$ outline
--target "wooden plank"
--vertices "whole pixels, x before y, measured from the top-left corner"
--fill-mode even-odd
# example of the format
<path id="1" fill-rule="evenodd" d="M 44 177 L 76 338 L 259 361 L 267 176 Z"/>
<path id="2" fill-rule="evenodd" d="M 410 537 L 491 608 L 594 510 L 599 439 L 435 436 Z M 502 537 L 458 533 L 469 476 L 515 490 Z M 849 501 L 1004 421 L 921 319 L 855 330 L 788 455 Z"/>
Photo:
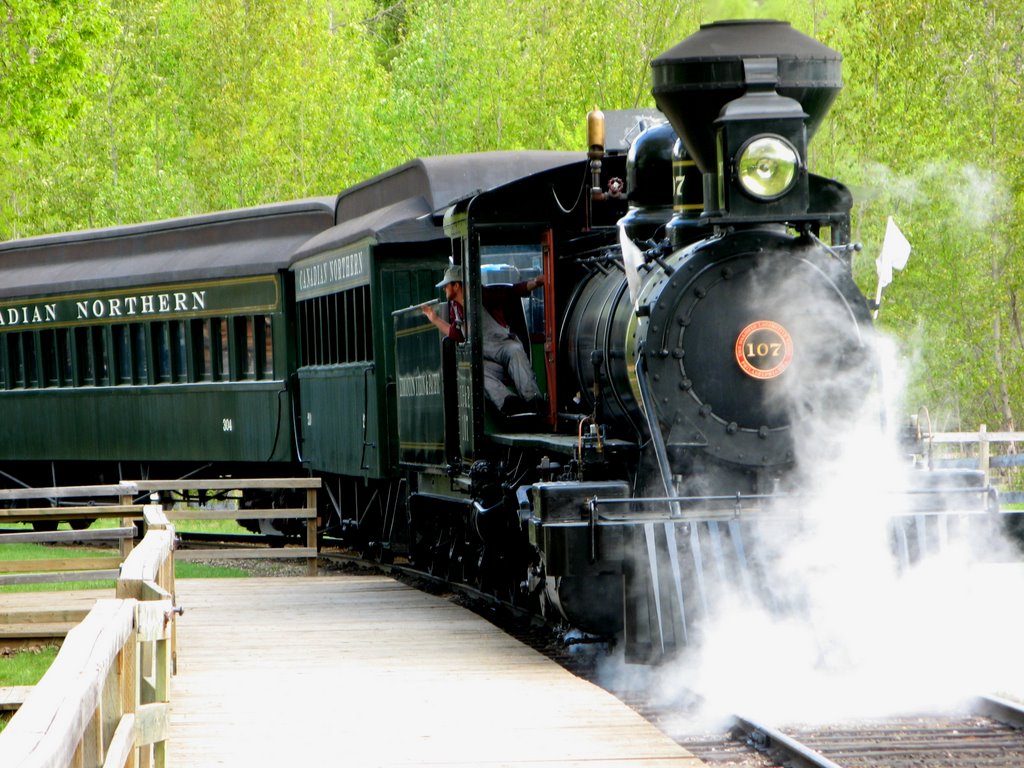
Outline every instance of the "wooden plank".
<path id="1" fill-rule="evenodd" d="M 136 712 L 135 729 L 135 743 L 140 746 L 147 745 L 166 740 L 168 735 L 170 718 L 170 708 L 168 704 L 159 702 L 139 706 Z"/>
<path id="2" fill-rule="evenodd" d="M 175 551 L 175 560 L 198 561 L 214 560 L 251 559 L 308 558 L 317 556 L 316 548 L 298 547 L 286 547 L 284 548 L 256 549 L 179 549 Z"/>
<path id="3" fill-rule="evenodd" d="M 20 708 L 31 691 L 34 686 L 6 686 L 0 688 L 0 711 L 15 711 Z"/>
<path id="4" fill-rule="evenodd" d="M 0 500 L 9 500 L 73 498 L 97 498 L 135 496 L 138 492 L 138 488 L 134 482 L 115 484 L 74 486 L 24 488 L 8 489 L 0 489 Z"/>
<path id="5" fill-rule="evenodd" d="M 90 589 L 74 589 L 45 592 L 14 592 L 0 593 L 0 622 L 8 620 L 12 623 L 29 623 L 33 622 L 50 623 L 77 623 L 82 621 L 98 600 L 114 597 L 114 590 L 112 586 L 108 588 Z"/>
<path id="6" fill-rule="evenodd" d="M 154 530 L 148 532 L 141 542 L 128 556 L 121 567 L 121 579 L 127 581 L 157 580 L 161 565 L 173 552 L 175 544 L 173 530 Z"/>
<path id="7" fill-rule="evenodd" d="M 103 528 L 65 531 L 10 533 L 0 535 L 0 544 L 19 543 L 45 543 L 113 541 L 118 541 L 125 538 L 134 537 L 136 530 L 134 526 L 129 527 Z"/>
<path id="8" fill-rule="evenodd" d="M 60 520 L 81 519 L 91 519 L 117 517 L 135 518 L 143 516 L 140 506 L 126 505 L 104 505 L 72 507 L 0 508 L 0 519 L 11 520 L 36 521 L 54 519 Z"/>
<path id="9" fill-rule="evenodd" d="M 285 519 L 308 519 L 317 517 L 316 509 L 298 508 L 266 509 L 247 509 L 233 510 L 206 510 L 200 509 L 172 510 L 167 513 L 170 521 L 193 520 L 237 520 L 270 519 L 278 518 Z"/>
<path id="10" fill-rule="evenodd" d="M 117 580 L 120 570 L 96 570 L 94 571 L 75 571 L 55 573 L 42 573 L 20 574 L 0 575 L 0 585 L 13 585 L 47 583 L 67 583 L 79 581 L 96 581 Z"/>
<path id="11" fill-rule="evenodd" d="M 119 569 L 121 565 L 121 557 L 102 557 L 14 560 L 0 561 L 0 573 L 29 573 L 79 571 L 90 569 Z"/>
<path id="12" fill-rule="evenodd" d="M 983 441 L 992 442 L 1024 442 L 1024 432 L 944 432 L 925 436 L 925 441 L 935 443 L 975 443 Z"/>
<path id="13" fill-rule="evenodd" d="M 61 623 L 74 624 L 83 620 L 92 606 L 79 608 L 44 608 L 26 607 L 0 608 L 0 627 L 6 624 L 39 623 Z M 44 600 L 37 595 L 36 602 Z M 49 602 L 48 596 L 44 602 Z"/>
<path id="14" fill-rule="evenodd" d="M 702 763 L 607 692 L 580 679 L 511 638 L 481 618 L 443 599 L 412 590 L 384 577 L 331 577 L 178 581 L 179 599 L 189 609 L 179 625 L 178 675 L 172 680 L 172 709 L 167 762 L 174 765 L 323 765 L 342 760 L 347 765 L 417 766 L 422 765 L 590 768 L 617 766 L 698 768 Z M 268 691 L 278 703 L 271 720 L 267 719 Z"/>
<path id="15" fill-rule="evenodd" d="M 9 622 L 0 625 L 0 640 L 6 641 L 15 640 L 51 640 L 63 638 L 78 622 L 31 622 L 23 623 Z"/>
<path id="16" fill-rule="evenodd" d="M 321 522 L 319 517 L 307 520 L 307 526 L 306 545 L 308 549 L 316 550 L 318 547 L 318 528 Z M 318 558 L 314 555 L 307 559 L 307 576 L 318 576 Z M 315 489 L 309 489 L 307 492 L 307 507 L 311 510 L 317 510 L 317 494 Z"/>
<path id="17" fill-rule="evenodd" d="M 169 622 L 174 605 L 169 597 L 167 599 L 141 602 L 136 605 L 136 629 L 138 640 L 143 641 L 166 640 L 169 634 Z"/>
<path id="18" fill-rule="evenodd" d="M 0 742 L 0 766 L 21 766 L 31 754 L 32 766 L 59 768 L 74 764 L 78 744 L 94 715 L 100 702 L 108 673 L 131 634 L 134 620 L 134 605 L 133 601 L 100 600 L 83 622 L 71 630 L 55 660 L 8 725 Z"/>
<path id="19" fill-rule="evenodd" d="M 123 716 L 119 722 L 107 750 L 103 768 L 122 768 L 129 764 L 129 759 L 133 755 L 135 747 L 135 716 L 130 713 Z"/>

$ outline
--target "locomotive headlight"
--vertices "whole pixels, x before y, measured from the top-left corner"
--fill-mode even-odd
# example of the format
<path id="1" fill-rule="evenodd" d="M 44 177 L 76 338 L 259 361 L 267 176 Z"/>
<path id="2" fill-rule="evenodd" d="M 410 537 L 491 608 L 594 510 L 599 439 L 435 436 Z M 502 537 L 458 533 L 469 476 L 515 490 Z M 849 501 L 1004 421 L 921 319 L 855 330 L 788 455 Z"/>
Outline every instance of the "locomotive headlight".
<path id="1" fill-rule="evenodd" d="M 770 200 L 780 197 L 788 192 L 794 185 L 798 174 L 800 159 L 797 151 L 792 144 L 779 136 L 771 135 L 763 135 L 753 138 L 742 146 L 738 154 L 737 165 L 737 175 L 742 188 L 749 194 L 759 199 Z"/>

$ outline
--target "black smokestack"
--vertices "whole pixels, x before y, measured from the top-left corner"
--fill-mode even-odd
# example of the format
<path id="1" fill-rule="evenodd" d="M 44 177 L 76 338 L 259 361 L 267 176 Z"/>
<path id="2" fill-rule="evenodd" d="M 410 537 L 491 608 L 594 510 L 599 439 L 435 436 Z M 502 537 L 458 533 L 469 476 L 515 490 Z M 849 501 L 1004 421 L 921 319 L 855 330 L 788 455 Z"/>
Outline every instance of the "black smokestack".
<path id="1" fill-rule="evenodd" d="M 717 165 L 714 122 L 725 105 L 747 93 L 744 60 L 774 58 L 778 63 L 778 94 L 798 101 L 808 116 L 806 123 L 808 140 L 821 123 L 842 87 L 840 54 L 794 29 L 786 22 L 762 20 L 747 21 L 723 21 L 702 25 L 700 30 L 652 61 L 653 94 L 658 107 L 667 117 L 702 172 L 713 173 Z"/>

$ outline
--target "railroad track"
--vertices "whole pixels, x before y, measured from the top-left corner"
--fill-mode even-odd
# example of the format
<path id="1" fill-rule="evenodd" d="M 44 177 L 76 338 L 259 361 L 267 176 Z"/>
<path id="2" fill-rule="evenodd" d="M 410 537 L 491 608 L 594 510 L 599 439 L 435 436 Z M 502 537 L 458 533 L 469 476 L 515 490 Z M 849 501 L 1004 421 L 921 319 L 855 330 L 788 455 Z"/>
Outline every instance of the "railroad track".
<path id="1" fill-rule="evenodd" d="M 719 737 L 672 735 L 676 740 L 710 765 L 750 766 L 781 765 L 796 768 L 1017 768 L 1024 766 L 1024 710 L 1020 704 L 992 697 L 980 697 L 973 703 L 970 713 L 891 718 L 811 727 L 778 726 L 744 717 L 736 717 L 732 729 Z M 757 751 L 765 762 L 759 762 L 740 747 Z"/>

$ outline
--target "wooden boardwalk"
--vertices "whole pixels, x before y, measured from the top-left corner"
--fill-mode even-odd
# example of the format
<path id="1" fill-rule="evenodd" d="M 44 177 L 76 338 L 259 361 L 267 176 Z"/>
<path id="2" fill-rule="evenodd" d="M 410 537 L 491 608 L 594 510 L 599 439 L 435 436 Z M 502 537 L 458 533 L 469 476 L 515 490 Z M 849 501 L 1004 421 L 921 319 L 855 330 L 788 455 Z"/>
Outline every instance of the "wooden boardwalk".
<path id="1" fill-rule="evenodd" d="M 167 762 L 179 768 L 218 766 L 528 766 L 535 767 L 668 766 L 695 768 L 703 764 L 602 689 L 577 678 L 467 610 L 382 577 L 362 577 L 178 580 L 178 598 L 186 613 L 178 621 L 178 673 L 172 684 L 172 713 Z"/>

